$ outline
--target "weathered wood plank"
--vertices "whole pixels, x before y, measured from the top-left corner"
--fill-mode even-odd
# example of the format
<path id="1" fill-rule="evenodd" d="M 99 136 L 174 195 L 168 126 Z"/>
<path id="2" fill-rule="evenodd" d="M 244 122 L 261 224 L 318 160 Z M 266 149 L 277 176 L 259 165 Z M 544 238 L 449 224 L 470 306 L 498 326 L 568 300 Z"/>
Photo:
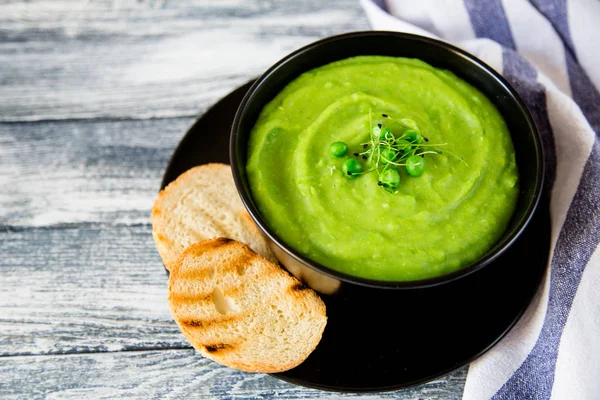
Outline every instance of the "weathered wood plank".
<path id="1" fill-rule="evenodd" d="M 369 28 L 357 0 L 265 1 L 230 0 L 226 1 L 197 0 L 184 2 L 142 1 L 85 2 L 81 1 L 53 3 L 48 1 L 14 2 L 0 5 L 0 81 L 3 89 L 0 101 L 0 121 L 18 121 L 48 119 L 110 117 L 130 117 L 137 118 L 196 115 L 227 92 L 259 74 L 275 61 L 291 51 L 321 37 L 343 32 Z"/>
<path id="2" fill-rule="evenodd" d="M 152 242 L 150 225 L 124 227 L 82 227 L 59 229 L 31 229 L 0 232 L 0 288 L 0 356 L 27 354 L 42 354 L 125 350 L 155 348 L 189 347 L 171 317 L 167 302 L 167 276 Z"/>
<path id="3" fill-rule="evenodd" d="M 0 381 L 0 397 L 29 398 L 47 396 L 61 398 L 132 396 L 143 398 L 168 396 L 185 397 L 195 394 L 209 397 L 244 398 L 252 397 L 267 398 L 276 393 L 285 398 L 318 398 L 318 392 L 296 388 L 269 378 L 252 376 L 220 367 L 190 352 L 169 350 L 188 346 L 172 319 L 166 301 L 166 277 L 153 246 L 148 225 L 137 226 L 53 228 L 26 229 L 0 232 L 0 247 L 4 256 L 0 259 L 0 286 L 3 290 L 0 300 Z M 458 398 L 464 383 L 464 370 L 406 393 L 408 398 Z M 52 355 L 87 352 L 117 352 L 108 358 L 98 354 L 55 357 L 37 357 L 41 354 Z M 159 352 L 131 352 L 153 348 L 166 350 Z"/>
<path id="4" fill-rule="evenodd" d="M 150 208 L 158 191 L 162 176 L 174 148 L 193 121 L 193 118 L 139 120 L 36 123 L 0 123 L 0 226 L 46 226 L 68 223 L 95 222 L 117 224 L 130 224 L 149 223 Z"/>
<path id="5" fill-rule="evenodd" d="M 47 356 L 13 357 L 3 359 L 0 365 L 0 396 L 4 399 L 32 399 L 36 398 L 59 399 L 75 399 L 90 398 L 99 399 L 132 398 L 148 399 L 163 398 L 201 398 L 250 399 L 321 399 L 330 400 L 348 398 L 368 400 L 373 399 L 412 399 L 443 400 L 460 399 L 466 373 L 465 368 L 421 386 L 393 392 L 374 394 L 344 394 L 323 392 L 292 385 L 267 375 L 245 373 L 222 367 L 200 356 L 192 350 L 153 351 Z"/>
<path id="6" fill-rule="evenodd" d="M 34 1 L 0 3 L 0 122 L 0 155 L 0 357 L 0 398 L 165 398 L 339 398 L 343 396 L 295 387 L 263 375 L 251 375 L 223 368 L 188 350 L 174 350 L 188 347 L 171 318 L 166 301 L 166 278 L 151 239 L 147 215 L 171 151 L 196 116 L 230 90 L 258 74 L 284 54 L 311 41 L 334 33 L 368 28 L 357 1 L 195 0 L 180 2 L 120 0 L 116 1 Z M 466 370 L 462 370 L 414 390 L 350 398 L 460 398 Z M 132 118 L 128 121 L 68 121 L 53 123 L 22 123 L 18 122 L 57 119 Z M 140 120 L 144 118 L 182 116 L 187 118 Z"/>

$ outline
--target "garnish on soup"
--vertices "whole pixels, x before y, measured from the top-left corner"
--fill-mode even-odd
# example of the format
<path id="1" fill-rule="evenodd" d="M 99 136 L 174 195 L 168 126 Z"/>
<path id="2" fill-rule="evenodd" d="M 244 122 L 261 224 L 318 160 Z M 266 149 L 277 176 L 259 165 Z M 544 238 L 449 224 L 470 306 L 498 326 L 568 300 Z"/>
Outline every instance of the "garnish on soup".
<path id="1" fill-rule="evenodd" d="M 397 122 L 387 114 L 380 114 L 386 120 L 373 125 L 372 111 L 369 110 L 370 141 L 360 145 L 365 151 L 352 153 L 356 157 L 361 156 L 367 166 L 367 170 L 363 172 L 364 166 L 358 161 L 350 158 L 343 162 L 343 174 L 349 178 L 355 178 L 362 174 L 376 173 L 379 178 L 378 185 L 391 193 L 397 193 L 397 188 L 400 182 L 400 175 L 397 169 L 403 166 L 409 176 L 416 177 L 422 176 L 426 166 L 425 155 L 436 155 L 445 153 L 440 148 L 448 143 L 433 144 L 429 143 L 429 139 L 421 134 L 415 121 L 406 117 Z M 348 144 L 339 141 L 330 144 L 330 152 L 332 156 L 340 158 L 348 153 Z M 446 153 L 454 156 L 466 164 L 465 160 L 446 150 Z"/>

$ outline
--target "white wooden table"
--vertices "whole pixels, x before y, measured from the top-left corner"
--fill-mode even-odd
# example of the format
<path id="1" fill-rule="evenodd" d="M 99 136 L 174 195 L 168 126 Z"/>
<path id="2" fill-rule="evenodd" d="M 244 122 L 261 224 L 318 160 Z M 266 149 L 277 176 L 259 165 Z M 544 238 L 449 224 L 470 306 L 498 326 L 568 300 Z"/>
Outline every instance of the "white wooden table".
<path id="1" fill-rule="evenodd" d="M 293 386 L 266 375 L 237 372 L 206 360 L 189 347 L 171 318 L 166 299 L 166 277 L 152 240 L 149 211 L 173 148 L 196 117 L 226 93 L 255 76 L 286 53 L 322 37 L 347 31 L 369 29 L 357 0 L 290 0 L 102 1 L 34 0 L 26 2 L 3 1 L 0 5 L 0 351 L 0 398 L 230 398 L 397 398 L 460 399 L 467 368 L 416 388 L 383 394 L 341 395 Z"/>

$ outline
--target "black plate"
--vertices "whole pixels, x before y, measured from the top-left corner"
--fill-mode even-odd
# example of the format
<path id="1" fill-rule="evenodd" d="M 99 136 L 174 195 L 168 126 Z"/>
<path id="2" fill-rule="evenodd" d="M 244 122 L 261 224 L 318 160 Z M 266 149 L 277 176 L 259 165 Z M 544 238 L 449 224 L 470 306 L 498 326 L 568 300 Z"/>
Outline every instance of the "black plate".
<path id="1" fill-rule="evenodd" d="M 375 289 L 348 285 L 337 296 L 322 296 L 327 306 L 328 323 L 320 344 L 304 363 L 293 369 L 273 376 L 300 385 L 327 390 L 348 392 L 393 390 L 425 382 L 465 365 L 487 351 L 505 335 L 518 320 L 531 300 L 539 285 L 548 261 L 550 238 L 550 218 L 547 198 L 543 197 L 532 220 L 524 232 L 508 251 L 488 266 L 457 281 L 429 288 L 404 290 Z M 187 133 L 177 148 L 165 173 L 162 188 L 186 170 L 194 166 L 211 162 L 229 163 L 228 146 L 231 125 L 237 108 L 252 81 L 226 96 L 201 117 Z"/>

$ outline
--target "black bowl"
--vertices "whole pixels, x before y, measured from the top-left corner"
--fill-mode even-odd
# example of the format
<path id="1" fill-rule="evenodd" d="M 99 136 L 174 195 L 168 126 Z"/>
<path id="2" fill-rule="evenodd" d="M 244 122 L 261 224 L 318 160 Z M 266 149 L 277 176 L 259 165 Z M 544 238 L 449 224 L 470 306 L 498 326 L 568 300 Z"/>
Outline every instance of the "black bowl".
<path id="1" fill-rule="evenodd" d="M 344 282 L 378 288 L 419 288 L 437 285 L 452 281 L 468 275 L 486 266 L 509 248 L 530 221 L 539 201 L 544 177 L 544 158 L 540 135 L 530 114 L 523 101 L 509 83 L 489 66 L 467 52 L 441 41 L 405 33 L 372 31 L 350 33 L 327 38 L 308 45 L 292 53 L 278 62 L 262 75 L 251 87 L 238 109 L 232 126 L 230 142 L 230 159 L 236 186 L 244 204 L 255 223 L 272 242 L 272 246 L 285 266 L 297 276 L 299 267 L 306 271 L 299 274 L 306 277 L 308 271 L 335 282 Z M 506 122 L 515 148 L 516 160 L 520 175 L 520 191 L 515 211 L 502 237 L 486 254 L 475 262 L 449 274 L 434 278 L 412 281 L 380 281 L 356 277 L 330 268 L 309 259 L 290 247 L 271 230 L 254 203 L 246 176 L 247 146 L 249 135 L 263 107 L 271 100 L 290 82 L 304 72 L 335 61 L 359 55 L 379 55 L 414 58 L 420 59 L 435 67 L 449 70 L 475 87 L 488 97 L 497 108 Z M 321 291 L 309 281 L 309 285 L 322 292 L 334 292 L 337 288 L 336 284 Z"/>

